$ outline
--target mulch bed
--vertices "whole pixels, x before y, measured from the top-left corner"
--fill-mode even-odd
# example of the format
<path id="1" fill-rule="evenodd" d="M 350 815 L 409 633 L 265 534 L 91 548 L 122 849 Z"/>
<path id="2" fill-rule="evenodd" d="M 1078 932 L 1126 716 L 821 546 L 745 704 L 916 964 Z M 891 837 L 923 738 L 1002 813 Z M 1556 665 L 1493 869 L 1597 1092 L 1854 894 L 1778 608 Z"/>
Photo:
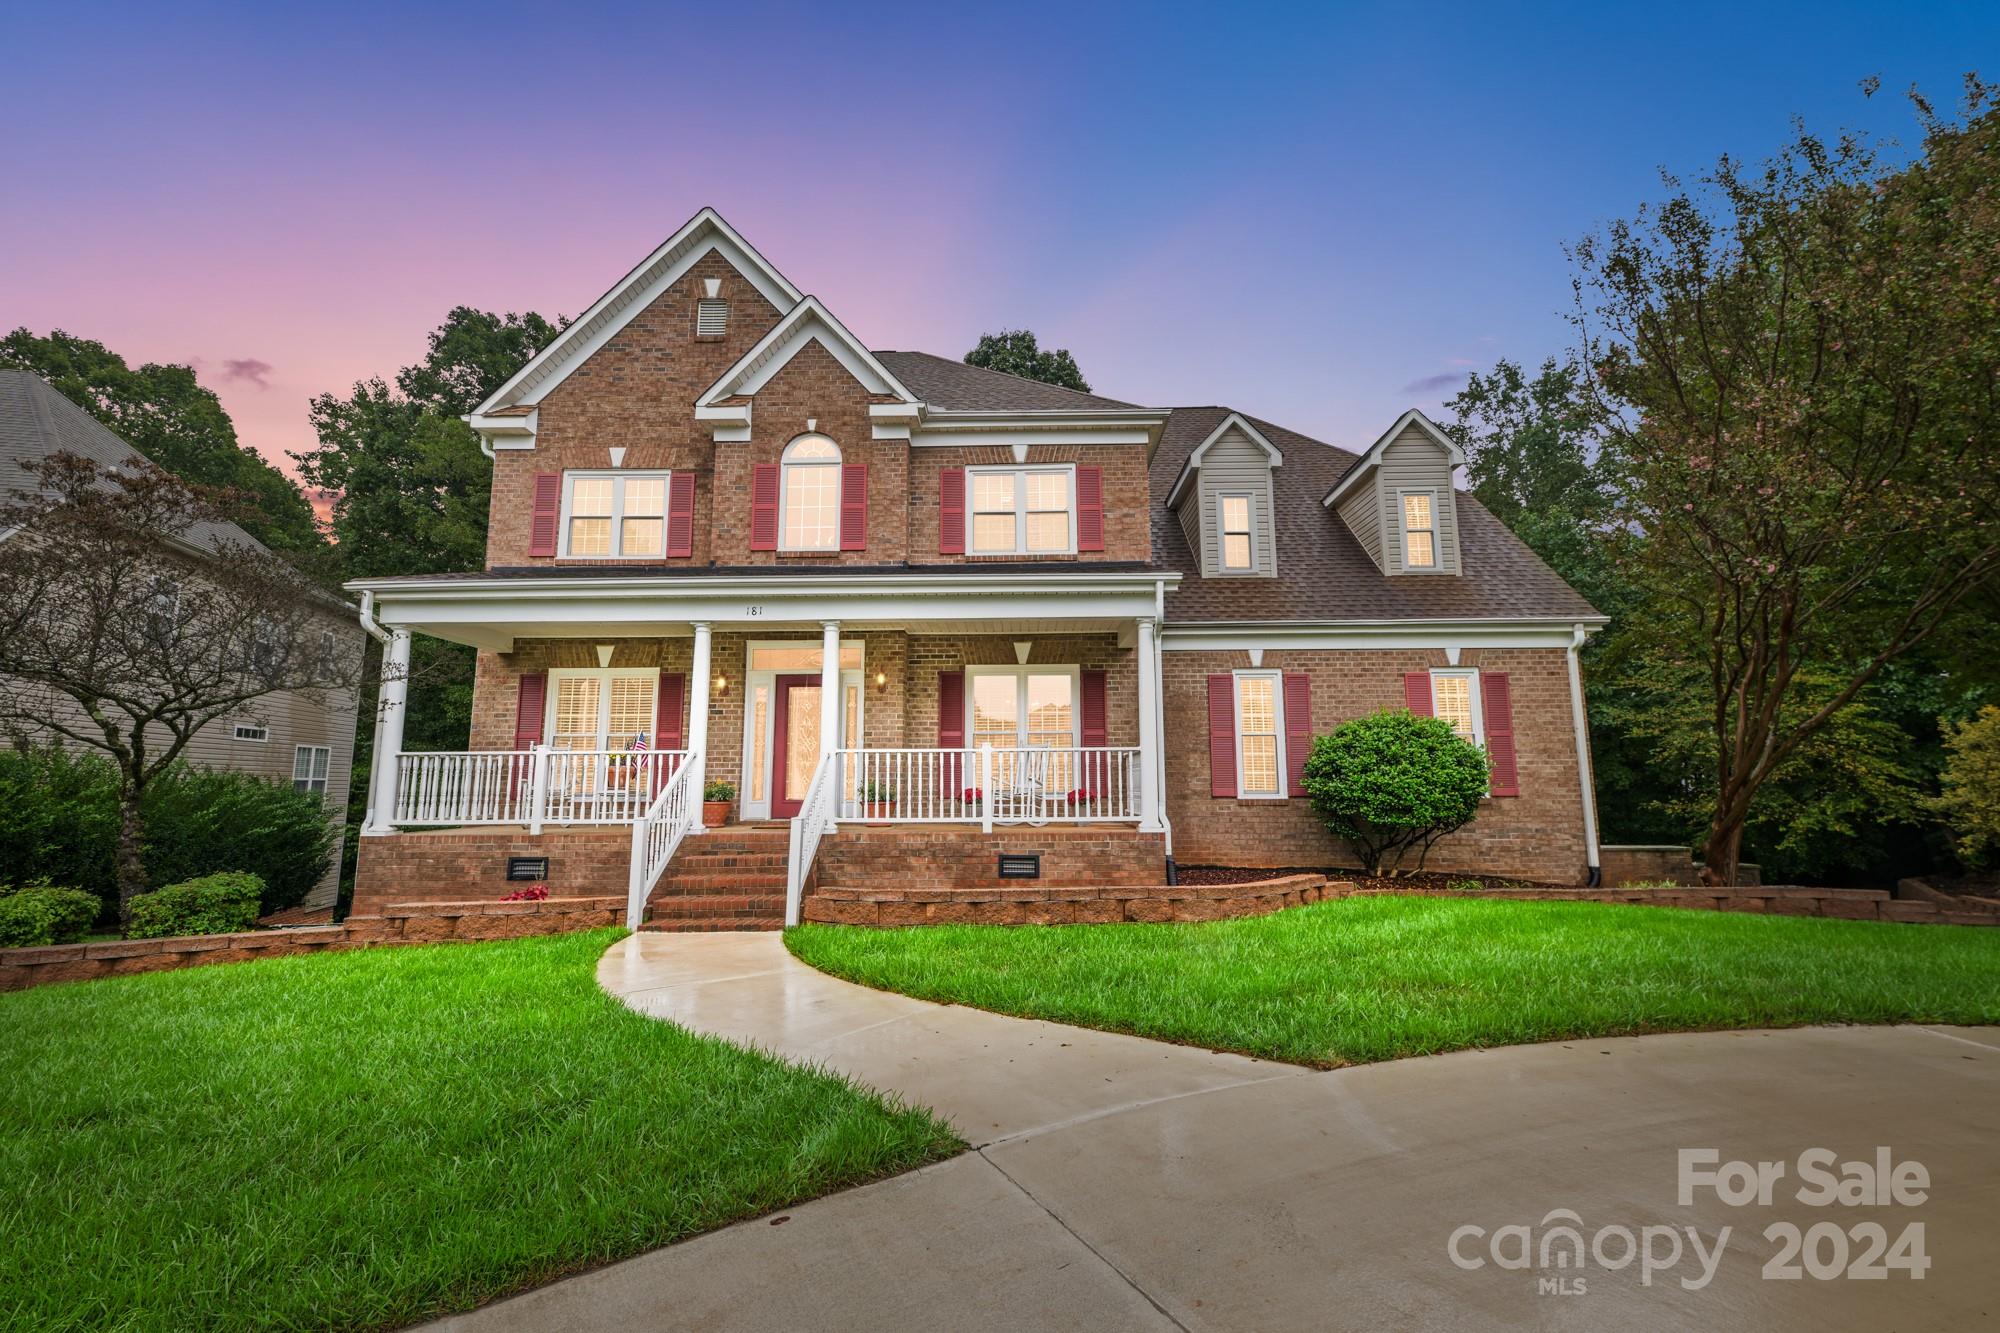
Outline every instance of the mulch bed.
<path id="1" fill-rule="evenodd" d="M 1219 885 L 1253 883 L 1299 874 L 1319 874 L 1352 882 L 1364 889 L 1430 892 L 1462 891 L 1475 884 L 1481 890 L 1512 889 L 1561 888 L 1576 886 L 1545 884 L 1494 876 L 1432 872 L 1414 873 L 1391 878 L 1369 876 L 1358 870 L 1320 867 L 1254 868 L 1218 866 L 1181 866 L 1176 868 L 1179 882 L 1186 885 Z"/>

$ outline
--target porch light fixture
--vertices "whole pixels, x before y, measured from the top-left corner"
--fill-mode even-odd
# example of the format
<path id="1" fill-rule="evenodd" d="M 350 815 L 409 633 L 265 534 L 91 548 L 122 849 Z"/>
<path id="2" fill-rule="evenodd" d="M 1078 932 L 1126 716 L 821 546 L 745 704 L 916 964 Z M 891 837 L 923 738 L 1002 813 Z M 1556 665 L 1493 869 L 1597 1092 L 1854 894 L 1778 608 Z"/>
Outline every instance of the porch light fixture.
<path id="1" fill-rule="evenodd" d="M 713 681 L 713 689 L 715 693 L 722 694 L 726 693 L 728 689 L 728 682 L 726 677 L 718 672 Z"/>
<path id="2" fill-rule="evenodd" d="M 879 671 L 875 674 L 874 683 L 878 690 L 882 690 L 886 688 L 886 673 Z"/>

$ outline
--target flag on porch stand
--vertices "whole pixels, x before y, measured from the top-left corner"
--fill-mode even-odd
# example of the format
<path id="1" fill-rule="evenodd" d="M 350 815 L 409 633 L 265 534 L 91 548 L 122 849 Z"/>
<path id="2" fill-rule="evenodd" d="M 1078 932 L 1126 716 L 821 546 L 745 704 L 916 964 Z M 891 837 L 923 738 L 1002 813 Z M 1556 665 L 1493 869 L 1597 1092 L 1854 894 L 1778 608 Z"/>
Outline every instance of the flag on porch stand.
<path id="1" fill-rule="evenodd" d="M 641 730 L 636 734 L 628 745 L 628 750 L 637 751 L 644 751 L 648 749 L 648 743 L 645 731 Z"/>

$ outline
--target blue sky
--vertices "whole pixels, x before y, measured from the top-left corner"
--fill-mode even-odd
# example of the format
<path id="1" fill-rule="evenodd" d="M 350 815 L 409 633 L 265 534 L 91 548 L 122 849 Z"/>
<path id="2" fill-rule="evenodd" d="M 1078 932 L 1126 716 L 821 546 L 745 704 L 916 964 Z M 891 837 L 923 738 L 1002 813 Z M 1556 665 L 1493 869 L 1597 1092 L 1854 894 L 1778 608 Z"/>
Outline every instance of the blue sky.
<path id="1" fill-rule="evenodd" d="M 1795 115 L 1823 134 L 1855 127 L 1916 143 L 1917 125 L 1900 93 L 1913 83 L 1948 104 L 1967 69 L 2000 75 L 2000 6 L 1184 6 L 1180 5 L 147 7 L 7 4 L 16 53 L 0 89 L 0 322 L 95 336 L 135 359 L 191 361 L 224 396 L 246 440 L 273 455 L 307 444 L 306 398 L 407 364 L 451 304 L 575 314 L 698 207 L 709 203 L 874 346 L 961 354 L 983 329 L 1022 325 L 1073 351 L 1099 391 L 1151 404 L 1223 402 L 1343 445 L 1364 444 L 1406 406 L 1437 407 L 1466 371 L 1504 356 L 1535 361 L 1565 345 L 1569 271 L 1563 244 L 1659 195 L 1661 168 L 1694 175 L 1724 151 L 1757 159 L 1784 143 Z M 1872 74 L 1884 91 L 1864 101 L 1856 85 Z"/>

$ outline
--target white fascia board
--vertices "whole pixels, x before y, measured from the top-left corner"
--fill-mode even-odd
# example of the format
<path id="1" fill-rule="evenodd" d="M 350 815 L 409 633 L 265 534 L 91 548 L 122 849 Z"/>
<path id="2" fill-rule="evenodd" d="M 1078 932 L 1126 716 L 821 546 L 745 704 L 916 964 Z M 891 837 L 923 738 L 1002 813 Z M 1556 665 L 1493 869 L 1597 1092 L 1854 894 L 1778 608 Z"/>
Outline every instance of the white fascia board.
<path id="1" fill-rule="evenodd" d="M 1210 448 L 1233 427 L 1242 431 L 1266 456 L 1269 466 L 1273 468 L 1281 466 L 1283 462 L 1282 452 L 1273 444 L 1250 422 L 1239 413 L 1231 411 L 1215 429 L 1191 452 L 1170 489 L 1165 503 L 1169 509 L 1173 508 L 1198 471 Z"/>
<path id="2" fill-rule="evenodd" d="M 1270 649 L 1323 649 L 1380 650 L 1432 648 L 1568 648 L 1578 629 L 1589 635 L 1602 629 L 1609 617 L 1598 616 L 1579 618 L 1500 618 L 1369 620 L 1314 622 L 1283 621 L 1251 622 L 1169 622 L 1162 627 L 1160 645 L 1163 650 L 1182 651 Z"/>
<path id="3" fill-rule="evenodd" d="M 1090 444 L 1155 446 L 1166 415 L 1146 409 L 1118 409 L 1099 412 L 1031 412 L 1007 413 L 955 411 L 926 407 L 920 427 L 911 436 L 912 447 L 972 447 L 1002 445 L 1083 445 Z"/>
<path id="4" fill-rule="evenodd" d="M 1131 428 L 1094 430 L 1078 428 L 1033 428 L 986 430 L 936 430 L 927 424 L 910 435 L 913 448 L 953 448 L 1020 445 L 1024 446 L 1047 445 L 1142 445 L 1151 443 L 1149 431 Z"/>
<path id="5" fill-rule="evenodd" d="M 881 421 L 907 421 L 914 422 L 920 420 L 923 414 L 923 404 L 913 402 L 870 404 L 869 415 L 872 420 Z"/>
<path id="6" fill-rule="evenodd" d="M 1322 500 L 1323 507 L 1331 508 L 1366 474 L 1378 466 L 1382 455 L 1390 443 L 1407 427 L 1414 424 L 1445 452 L 1453 468 L 1467 463 L 1462 449 L 1420 410 L 1413 408 L 1401 415 L 1357 460 Z"/>
<path id="7" fill-rule="evenodd" d="M 697 407 L 739 394 L 753 395 L 806 346 L 817 341 L 871 392 L 894 394 L 905 403 L 914 405 L 920 401 L 814 296 L 806 296 L 696 400 Z"/>
<path id="8" fill-rule="evenodd" d="M 602 295 L 562 333 L 475 410 L 473 416 L 523 401 L 538 401 L 630 321 L 641 310 L 711 250 L 718 251 L 775 307 L 788 311 L 804 296 L 712 209 L 705 207 Z"/>
<path id="9" fill-rule="evenodd" d="M 535 448 L 538 425 L 538 410 L 524 416 L 516 414 L 496 416 L 473 413 L 465 414 L 462 418 L 481 438 L 488 450 L 531 450 Z"/>

